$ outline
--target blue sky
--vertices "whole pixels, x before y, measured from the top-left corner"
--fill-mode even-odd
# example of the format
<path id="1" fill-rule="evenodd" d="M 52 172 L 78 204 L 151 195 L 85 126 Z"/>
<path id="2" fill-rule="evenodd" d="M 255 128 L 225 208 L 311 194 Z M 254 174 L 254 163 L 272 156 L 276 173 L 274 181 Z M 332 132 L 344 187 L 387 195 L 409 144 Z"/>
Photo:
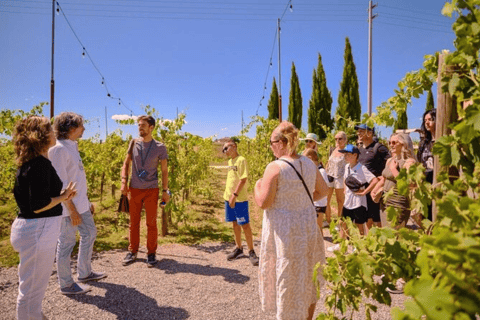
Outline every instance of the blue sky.
<path id="1" fill-rule="evenodd" d="M 289 0 L 214 0 L 210 1 L 188 0 L 165 1 L 161 0 L 67 0 L 58 2 L 62 10 L 55 18 L 55 113 L 73 111 L 81 114 L 90 121 L 85 137 L 99 134 L 102 139 L 105 135 L 105 107 L 107 111 L 109 132 L 119 127 L 110 117 L 116 114 L 142 115 L 142 106 L 151 105 L 166 119 L 174 118 L 178 110 L 187 114 L 187 123 L 183 130 L 206 137 L 214 135 L 221 137 L 235 135 L 240 132 L 242 109 L 245 122 L 254 115 L 268 116 L 267 106 L 273 78 L 278 79 L 278 45 L 273 46 L 278 18 L 282 17 L 281 56 L 283 115 L 287 117 L 292 61 L 296 66 L 304 104 L 302 129 L 307 131 L 307 110 L 311 93 L 313 69 L 317 67 L 317 54 L 321 53 L 328 85 L 332 93 L 334 114 L 343 70 L 343 56 L 346 36 L 350 39 L 360 87 L 362 113 L 367 112 L 368 0 L 350 0 L 333 1 L 315 0 L 291 0 L 292 11 L 286 9 Z M 453 50 L 454 32 L 450 29 L 454 20 L 441 16 L 444 0 L 387 0 L 378 1 L 374 13 L 379 14 L 373 21 L 373 109 L 391 96 L 398 83 L 406 73 L 421 68 L 424 55 L 445 49 Z M 0 2 L 0 109 L 30 109 L 33 105 L 50 100 L 52 4 L 50 0 L 7 0 Z M 419 127 L 426 97 L 415 101 L 408 109 L 409 127 Z M 87 57 L 82 58 L 83 50 L 78 37 L 103 77 L 112 96 L 121 98 L 123 105 L 108 97 L 100 75 Z M 124 132 L 136 135 L 135 128 L 122 126 Z M 63 16 L 63 10 L 75 34 Z M 258 105 L 264 93 L 265 99 Z"/>

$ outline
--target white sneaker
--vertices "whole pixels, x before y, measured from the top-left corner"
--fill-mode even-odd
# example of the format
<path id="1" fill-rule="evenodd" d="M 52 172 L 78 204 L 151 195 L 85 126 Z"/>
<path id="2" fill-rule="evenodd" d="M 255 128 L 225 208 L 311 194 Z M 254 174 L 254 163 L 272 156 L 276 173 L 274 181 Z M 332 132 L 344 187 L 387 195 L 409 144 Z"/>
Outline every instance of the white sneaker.
<path id="1" fill-rule="evenodd" d="M 329 221 L 323 221 L 323 228 L 329 228 L 330 227 L 330 223 L 327 222 Z"/>
<path id="2" fill-rule="evenodd" d="M 332 252 L 340 250 L 340 244 L 335 244 L 335 245 L 328 247 L 327 250 L 328 252 Z"/>

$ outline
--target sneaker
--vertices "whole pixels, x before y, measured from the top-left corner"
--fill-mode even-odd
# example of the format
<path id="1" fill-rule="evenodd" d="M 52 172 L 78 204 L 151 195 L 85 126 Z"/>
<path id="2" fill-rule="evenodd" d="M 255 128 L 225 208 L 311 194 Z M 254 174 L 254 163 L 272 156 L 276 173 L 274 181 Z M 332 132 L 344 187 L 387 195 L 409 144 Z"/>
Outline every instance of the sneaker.
<path id="1" fill-rule="evenodd" d="M 108 277 L 107 276 L 105 272 L 94 272 L 92 271 L 87 277 L 83 278 L 78 278 L 77 282 L 84 283 L 89 281 L 98 280 Z"/>
<path id="2" fill-rule="evenodd" d="M 330 223 L 327 221 L 323 221 L 323 228 L 329 228 L 330 227 Z"/>
<path id="3" fill-rule="evenodd" d="M 137 257 L 137 253 L 128 252 L 122 263 L 123 266 L 129 265 L 135 261 Z"/>
<path id="4" fill-rule="evenodd" d="M 328 247 L 327 250 L 328 252 L 332 252 L 340 250 L 340 244 L 335 244 L 335 245 Z"/>
<path id="5" fill-rule="evenodd" d="M 74 283 L 70 286 L 65 288 L 61 288 L 60 290 L 62 294 L 67 295 L 83 294 L 91 290 L 91 287 L 87 285 L 81 285 L 77 283 Z"/>
<path id="6" fill-rule="evenodd" d="M 334 229 L 338 232 L 340 232 L 340 229 L 339 225 L 336 225 Z"/>
<path id="7" fill-rule="evenodd" d="M 403 288 L 404 290 L 405 283 L 404 279 L 400 278 L 401 279 L 398 279 L 395 286 L 395 290 L 394 290 L 387 288 L 386 291 L 392 294 L 402 294 L 404 292 Z"/>
<path id="8" fill-rule="evenodd" d="M 259 259 L 256 254 L 254 250 L 253 249 L 249 251 L 249 259 L 252 265 L 254 266 L 258 266 L 259 264 Z"/>
<path id="9" fill-rule="evenodd" d="M 238 258 L 239 256 L 243 254 L 243 248 L 235 248 L 235 250 L 231 253 L 228 255 L 227 256 L 227 260 L 234 260 Z"/>
<path id="10" fill-rule="evenodd" d="M 155 253 L 151 253 L 153 254 L 148 254 L 147 259 L 147 266 L 149 267 L 153 267 L 158 261 L 157 262 Z"/>

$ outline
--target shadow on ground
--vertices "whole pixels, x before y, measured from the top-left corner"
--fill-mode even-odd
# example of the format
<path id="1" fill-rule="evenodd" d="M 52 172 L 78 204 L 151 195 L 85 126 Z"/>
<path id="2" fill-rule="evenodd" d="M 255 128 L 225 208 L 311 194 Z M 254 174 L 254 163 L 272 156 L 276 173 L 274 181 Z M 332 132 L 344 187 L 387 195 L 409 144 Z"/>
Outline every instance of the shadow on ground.
<path id="1" fill-rule="evenodd" d="M 244 284 L 251 279 L 250 277 L 240 274 L 240 271 L 234 269 L 230 269 L 226 268 L 206 266 L 197 264 L 181 263 L 171 259 L 163 259 L 157 263 L 156 268 L 164 270 L 166 274 L 185 273 L 190 273 L 198 275 L 209 276 L 223 276 L 225 281 L 232 283 Z"/>
<path id="2" fill-rule="evenodd" d="M 145 295 L 133 288 L 122 285 L 104 282 L 91 282 L 90 285 L 101 288 L 106 290 L 105 297 L 88 295 L 75 295 L 68 297 L 79 302 L 95 305 L 99 308 L 113 314 L 117 315 L 117 319 L 185 319 L 189 318 L 189 314 L 185 309 L 166 306 L 158 306 L 156 300 Z"/>

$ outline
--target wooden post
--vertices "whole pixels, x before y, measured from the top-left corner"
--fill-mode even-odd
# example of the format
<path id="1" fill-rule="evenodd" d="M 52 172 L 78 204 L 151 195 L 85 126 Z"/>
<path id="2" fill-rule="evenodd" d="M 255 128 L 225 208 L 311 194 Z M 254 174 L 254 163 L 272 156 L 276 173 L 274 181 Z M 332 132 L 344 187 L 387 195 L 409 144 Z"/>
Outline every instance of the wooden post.
<path id="1" fill-rule="evenodd" d="M 161 211 L 162 225 L 162 229 L 161 233 L 162 237 L 165 237 L 168 233 L 168 223 L 167 212 L 165 211 L 165 207 L 164 205 L 160 205 Z"/>
<path id="2" fill-rule="evenodd" d="M 442 136 L 452 134 L 449 125 L 457 120 L 456 104 L 456 100 L 454 96 L 453 97 L 447 92 L 442 92 L 442 77 L 447 74 L 452 74 L 454 71 L 454 66 L 445 66 L 445 60 L 448 54 L 446 53 L 439 54 L 439 64 L 437 80 L 437 98 L 436 123 L 436 129 L 434 139 L 436 140 Z M 434 155 L 433 185 L 436 185 L 437 181 L 437 177 L 440 172 L 450 171 L 449 168 L 440 166 L 438 155 Z M 438 210 L 434 201 L 432 204 L 432 222 L 436 221 Z"/>

